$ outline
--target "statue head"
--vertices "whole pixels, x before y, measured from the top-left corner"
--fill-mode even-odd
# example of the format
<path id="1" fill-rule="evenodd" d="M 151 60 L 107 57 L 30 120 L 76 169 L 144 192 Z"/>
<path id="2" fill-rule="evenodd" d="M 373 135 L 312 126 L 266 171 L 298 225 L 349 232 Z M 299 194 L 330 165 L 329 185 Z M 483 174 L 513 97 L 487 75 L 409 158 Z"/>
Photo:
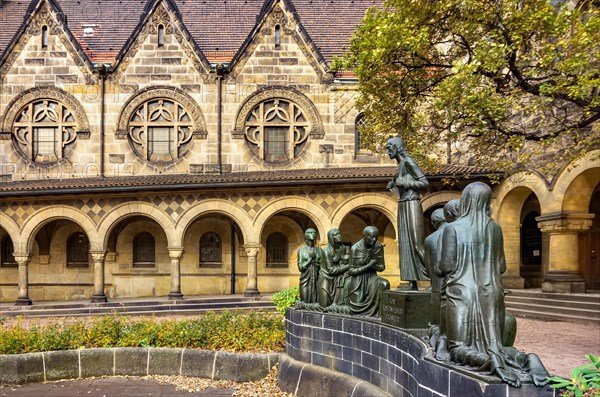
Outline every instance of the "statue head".
<path id="1" fill-rule="evenodd" d="M 446 221 L 450 223 L 457 219 L 460 215 L 460 199 L 455 199 L 448 201 L 444 207 L 444 215 L 446 219 Z"/>
<path id="2" fill-rule="evenodd" d="M 379 230 L 374 226 L 367 226 L 363 231 L 363 239 L 366 247 L 369 248 L 373 247 L 377 241 L 378 236 L 379 234 Z"/>
<path id="3" fill-rule="evenodd" d="M 446 219 L 444 215 L 444 210 L 445 209 L 439 208 L 435 210 L 434 210 L 431 215 L 431 222 L 433 226 L 436 230 L 444 223 L 446 223 Z"/>
<path id="4" fill-rule="evenodd" d="M 489 217 L 492 194 L 491 188 L 483 182 L 475 182 L 470 184 L 463 190 L 460 201 L 460 217 L 471 216 L 477 213 L 482 213 Z"/>
<path id="5" fill-rule="evenodd" d="M 305 238 L 305 241 L 309 242 L 314 242 L 316 239 L 317 234 L 316 230 L 312 228 L 307 228 L 304 234 Z"/>
<path id="6" fill-rule="evenodd" d="M 393 137 L 388 140 L 386 144 L 386 150 L 390 158 L 400 158 L 397 156 L 404 157 L 406 154 L 406 152 L 402 138 L 397 137 Z"/>
<path id="7" fill-rule="evenodd" d="M 341 234 L 338 228 L 333 228 L 329 230 L 327 234 L 328 244 L 332 246 L 341 244 Z"/>

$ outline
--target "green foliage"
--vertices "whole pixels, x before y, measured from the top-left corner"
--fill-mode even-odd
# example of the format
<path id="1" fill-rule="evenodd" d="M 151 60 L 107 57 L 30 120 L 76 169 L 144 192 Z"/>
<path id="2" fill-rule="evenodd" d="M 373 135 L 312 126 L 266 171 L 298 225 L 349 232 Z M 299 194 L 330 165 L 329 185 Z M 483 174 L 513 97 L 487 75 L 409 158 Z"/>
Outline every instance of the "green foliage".
<path id="1" fill-rule="evenodd" d="M 571 380 L 556 376 L 548 378 L 550 381 L 550 387 L 557 389 L 564 389 L 560 395 L 564 397 L 600 397 L 600 360 L 593 355 L 590 354 L 586 356 L 591 362 L 590 364 L 574 368 L 571 374 Z"/>
<path id="2" fill-rule="evenodd" d="M 273 295 L 272 299 L 276 306 L 276 310 L 285 315 L 286 308 L 291 307 L 295 304 L 296 301 L 300 299 L 300 295 L 299 288 L 296 286 L 285 290 L 279 291 Z"/>
<path id="3" fill-rule="evenodd" d="M 114 314 L 102 317 L 71 322 L 55 322 L 44 325 L 35 324 L 25 327 L 22 320 L 18 320 L 14 325 L 0 328 L 0 354 L 14 354 L 32 352 L 86 348 L 127 347 L 157 347 L 194 348 L 212 350 L 243 351 L 279 351 L 283 349 L 285 333 L 284 325 L 278 315 L 260 311 L 247 313 L 225 311 L 218 314 L 210 312 L 200 317 L 182 320 L 166 320 L 160 321 L 154 317 L 146 319 L 135 319 Z"/>
<path id="4" fill-rule="evenodd" d="M 343 58 L 334 60 L 332 69 L 354 69 L 359 79 L 359 108 L 364 111 L 368 121 L 365 141 L 381 145 L 392 135 L 402 136 L 410 153 L 426 166 L 430 166 L 431 152 L 438 147 L 438 161 L 445 161 L 449 144 L 453 155 L 470 158 L 475 164 L 507 170 L 530 169 L 549 172 L 600 143 L 600 56 L 600 14 L 597 1 L 581 1 L 575 9 L 571 3 L 546 0 L 507 0 L 490 2 L 482 0 L 442 0 L 434 1 L 386 0 L 383 9 L 370 9 L 352 39 L 350 50 Z"/>

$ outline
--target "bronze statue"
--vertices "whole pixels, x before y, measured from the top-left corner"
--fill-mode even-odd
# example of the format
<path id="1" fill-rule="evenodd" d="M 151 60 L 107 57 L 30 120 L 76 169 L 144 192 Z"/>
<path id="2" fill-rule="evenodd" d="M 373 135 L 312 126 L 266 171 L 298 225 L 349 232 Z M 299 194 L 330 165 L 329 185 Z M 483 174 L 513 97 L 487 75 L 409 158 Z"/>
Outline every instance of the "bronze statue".
<path id="1" fill-rule="evenodd" d="M 402 140 L 397 137 L 387 140 L 386 150 L 390 158 L 396 160 L 398 165 L 396 174 L 387 186 L 388 190 L 392 191 L 398 196 L 398 240 L 400 255 L 400 269 L 401 279 L 409 281 L 408 289 L 417 290 L 417 280 L 428 280 L 424 263 L 424 243 L 423 238 L 424 234 L 423 215 L 420 200 L 420 191 L 428 187 L 428 182 L 424 174 L 412 157 L 407 153 Z"/>
<path id="2" fill-rule="evenodd" d="M 342 241 L 340 232 L 337 228 L 333 228 L 328 231 L 327 235 L 328 241 L 327 245 L 323 250 L 323 254 L 321 260 L 318 284 L 318 303 L 323 310 L 333 304 L 341 304 L 341 296 L 344 274 L 348 269 L 349 256 L 346 252 L 346 248 L 342 245 Z"/>
<path id="3" fill-rule="evenodd" d="M 318 293 L 317 289 L 321 258 L 323 254 L 323 250 L 319 247 L 315 245 L 315 242 L 317 233 L 315 229 L 310 228 L 305 231 L 305 240 L 306 244 L 299 249 L 297 253 L 298 261 L 298 268 L 301 273 L 300 278 L 300 298 L 303 303 L 318 303 Z"/>
<path id="4" fill-rule="evenodd" d="M 460 218 L 444 227 L 442 235 L 442 250 L 439 265 L 441 273 L 445 275 L 446 309 L 446 335 L 451 359 L 456 363 L 482 369 L 487 367 L 504 382 L 514 387 L 520 387 L 520 382 L 516 370 L 526 371 L 536 386 L 546 385 L 548 373 L 535 354 L 525 354 L 503 344 L 505 316 L 504 293 L 501 283 L 501 275 L 506 269 L 501 227 L 489 217 L 492 193 L 490 188 L 485 184 L 477 182 L 467 186 L 461 195 Z"/>
<path id="5" fill-rule="evenodd" d="M 377 275 L 377 272 L 382 272 L 385 268 L 383 246 L 377 240 L 379 233 L 378 229 L 373 226 L 367 226 L 363 232 L 364 238 L 352 246 L 351 253 L 350 267 L 347 273 L 349 277 L 345 281 L 343 297 L 343 303 L 349 307 L 352 314 L 376 317 L 381 317 L 380 303 L 381 299 L 381 292 L 390 288 L 389 281 Z"/>
<path id="6" fill-rule="evenodd" d="M 443 229 L 446 224 L 446 220 L 443 207 L 434 210 L 431 216 L 431 222 L 435 231 L 426 238 L 424 243 L 425 253 L 425 263 L 431 279 L 431 286 L 429 332 L 430 342 L 432 347 L 436 347 L 440 334 L 440 293 L 443 280 L 443 277 L 435 273 L 435 267 L 439 260 L 439 256 L 441 249 L 440 242 Z"/>

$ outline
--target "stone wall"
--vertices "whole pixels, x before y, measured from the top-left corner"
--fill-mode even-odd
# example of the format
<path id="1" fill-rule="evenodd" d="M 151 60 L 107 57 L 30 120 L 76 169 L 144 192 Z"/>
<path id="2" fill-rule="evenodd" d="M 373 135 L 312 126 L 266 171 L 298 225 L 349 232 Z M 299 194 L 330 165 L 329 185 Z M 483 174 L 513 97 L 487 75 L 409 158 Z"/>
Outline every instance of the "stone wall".
<path id="1" fill-rule="evenodd" d="M 528 378 L 522 378 L 522 388 L 513 388 L 500 382 L 499 378 L 469 371 L 460 367 L 443 365 L 428 356 L 428 346 L 421 340 L 415 336 L 396 328 L 385 325 L 375 320 L 293 310 L 289 308 L 286 314 L 286 353 L 294 359 L 346 374 L 365 381 L 394 396 L 429 397 L 474 397 L 478 396 L 495 397 L 499 396 L 518 397 L 550 397 L 554 395 L 553 389 L 535 387 Z M 280 372 L 280 378 L 287 376 Z"/>

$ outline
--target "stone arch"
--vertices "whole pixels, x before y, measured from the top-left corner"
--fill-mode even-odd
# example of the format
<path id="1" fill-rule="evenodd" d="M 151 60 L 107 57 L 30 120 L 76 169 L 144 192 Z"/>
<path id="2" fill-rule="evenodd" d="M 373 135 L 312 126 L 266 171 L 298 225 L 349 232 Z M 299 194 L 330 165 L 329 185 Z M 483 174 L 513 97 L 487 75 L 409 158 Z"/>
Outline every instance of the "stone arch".
<path id="1" fill-rule="evenodd" d="M 590 203 L 590 199 L 596 187 L 600 182 L 600 150 L 596 150 L 589 153 L 583 158 L 566 167 L 559 175 L 553 188 L 553 193 L 559 197 L 560 201 L 555 202 L 556 207 L 555 211 L 570 212 L 587 212 Z"/>
<path id="2" fill-rule="evenodd" d="M 34 237 L 37 233 L 44 225 L 53 220 L 60 219 L 67 219 L 81 226 L 90 241 L 90 247 L 93 251 L 97 247 L 101 247 L 98 243 L 96 224 L 83 212 L 74 208 L 62 205 L 57 205 L 46 208 L 40 210 L 35 213 L 26 220 L 21 230 L 21 248 L 26 250 L 23 254 L 31 252 Z M 18 248 L 16 242 L 15 243 L 15 248 Z M 17 254 L 15 249 L 15 255 Z"/>
<path id="3" fill-rule="evenodd" d="M 394 228 L 397 240 L 398 233 L 396 220 L 397 218 L 397 201 L 386 194 L 370 193 L 365 193 L 356 196 L 348 200 L 338 207 L 332 215 L 331 227 L 338 227 L 346 216 L 354 210 L 363 207 L 367 207 L 376 209 L 382 212 L 391 222 Z"/>
<path id="4" fill-rule="evenodd" d="M 72 111 L 78 127 L 77 133 L 90 133 L 90 128 L 86 113 L 79 101 L 71 94 L 57 87 L 45 87 L 41 88 L 32 88 L 25 91 L 11 101 L 7 108 L 4 118 L 1 124 L 3 131 L 12 131 L 12 125 L 17 118 L 21 109 L 31 102 L 40 99 L 52 99 L 62 103 L 68 107 Z"/>
<path id="5" fill-rule="evenodd" d="M 13 242 L 13 245 L 20 240 L 20 234 L 18 225 L 12 220 L 9 216 L 2 212 L 0 212 L 0 228 L 4 229 L 7 233 Z"/>
<path id="6" fill-rule="evenodd" d="M 101 244 L 101 247 L 105 248 L 111 231 L 118 222 L 131 216 L 144 216 L 155 221 L 161 226 L 167 237 L 168 247 L 179 247 L 182 240 L 178 235 L 175 229 L 175 224 L 168 214 L 156 206 L 143 202 L 129 202 L 116 207 L 111 211 L 99 222 L 98 229 L 98 240 Z"/>
<path id="7" fill-rule="evenodd" d="M 440 191 L 429 194 L 424 197 L 421 201 L 421 205 L 424 212 L 433 207 L 440 204 L 445 203 L 451 200 L 456 199 L 460 199 L 461 193 L 460 191 L 444 190 L 445 191 Z"/>
<path id="8" fill-rule="evenodd" d="M 524 202 L 530 193 L 534 193 L 540 202 L 540 209 L 542 215 L 550 210 L 551 204 L 551 198 L 545 183 L 539 175 L 531 173 L 520 172 L 512 175 L 505 179 L 494 191 L 494 197 L 492 201 L 492 218 L 496 220 L 501 226 L 515 213 L 516 209 L 511 207 L 517 205 L 519 209 L 517 212 L 517 219 L 519 219 L 520 210 Z"/>
<path id="9" fill-rule="evenodd" d="M 260 89 L 248 97 L 240 107 L 237 113 L 235 121 L 235 125 L 233 133 L 234 137 L 239 139 L 243 138 L 245 134 L 244 127 L 247 116 L 254 107 L 264 101 L 275 98 L 282 98 L 295 103 L 303 109 L 311 125 L 310 136 L 314 138 L 323 138 L 324 132 L 321 117 L 316 107 L 308 97 L 294 88 L 277 86 L 279 87 L 268 87 Z"/>
<path id="10" fill-rule="evenodd" d="M 260 210 L 253 223 L 257 241 L 261 235 L 266 222 L 270 218 L 277 213 L 285 210 L 296 211 L 306 215 L 317 225 L 319 236 L 325 236 L 330 224 L 328 224 L 329 216 L 324 209 L 308 199 L 300 197 L 289 197 L 276 200 Z"/>
<path id="11" fill-rule="evenodd" d="M 233 220 L 239 226 L 242 233 L 243 241 L 252 241 L 252 235 L 253 225 L 252 220 L 246 212 L 236 205 L 226 200 L 215 199 L 203 201 L 197 204 L 183 213 L 181 217 L 176 223 L 176 234 L 180 239 L 181 246 L 183 246 L 183 239 L 187 230 L 194 220 L 203 215 L 214 213 L 225 215 Z"/>

